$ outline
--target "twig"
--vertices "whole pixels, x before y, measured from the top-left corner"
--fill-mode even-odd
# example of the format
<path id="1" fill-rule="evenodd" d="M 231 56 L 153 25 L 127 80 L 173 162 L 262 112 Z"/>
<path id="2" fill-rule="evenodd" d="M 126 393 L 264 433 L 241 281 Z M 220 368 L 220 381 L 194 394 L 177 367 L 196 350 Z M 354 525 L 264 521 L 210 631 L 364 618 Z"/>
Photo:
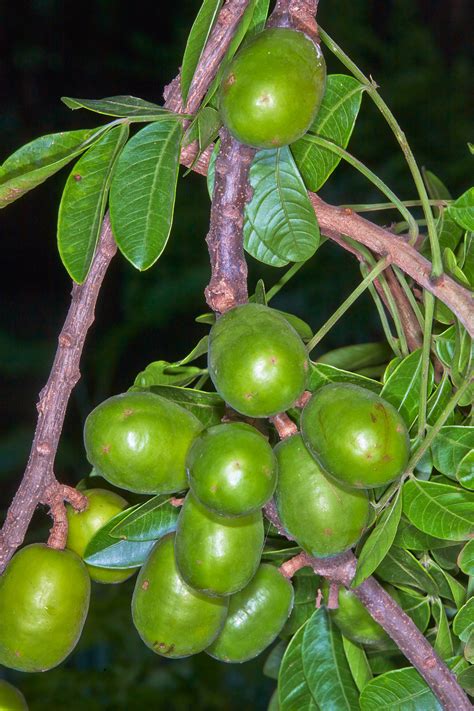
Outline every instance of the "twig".
<path id="1" fill-rule="evenodd" d="M 80 511 L 84 511 L 88 505 L 88 498 L 78 490 L 55 481 L 51 486 L 47 487 L 41 499 L 41 503 L 49 505 L 50 509 L 50 514 L 53 520 L 53 526 L 50 531 L 50 535 L 48 541 L 48 545 L 53 548 L 62 549 L 65 547 L 67 541 L 68 527 L 67 511 L 64 502 L 66 501 L 72 505 L 75 510 Z"/>
<path id="2" fill-rule="evenodd" d="M 308 566 L 308 558 L 307 554 L 303 552 L 294 557 L 282 564 L 279 568 L 280 573 L 285 577 L 290 579 L 294 576 L 297 571 L 303 568 Z"/>
<path id="3" fill-rule="evenodd" d="M 285 412 L 283 412 L 269 418 L 273 424 L 279 435 L 280 439 L 284 439 L 293 435 L 297 433 L 298 429 L 297 426 L 289 417 Z"/>
<path id="4" fill-rule="evenodd" d="M 215 184 L 211 210 L 210 228 L 206 239 L 208 246 L 212 271 L 211 280 L 205 291 L 207 304 L 217 313 L 222 313 L 236 305 L 245 303 L 248 299 L 247 284 L 247 268 L 243 248 L 243 236 L 244 206 L 249 198 L 248 173 L 255 150 L 239 143 L 231 137 L 227 130 L 223 129 L 221 133 L 221 146 L 215 167 Z"/>
<path id="5" fill-rule="evenodd" d="M 267 23 L 266 27 L 289 27 L 303 32 L 312 39 L 315 43 L 319 44 L 319 34 L 316 20 L 316 16 L 318 5 L 318 0 L 277 0 L 275 7 Z"/>
<path id="6" fill-rule="evenodd" d="M 104 220 L 99 244 L 88 275 L 82 286 L 74 283 L 71 304 L 62 330 L 58 340 L 58 346 L 48 382 L 41 392 L 38 404 L 38 421 L 26 470 L 6 517 L 0 536 L 0 574 L 16 549 L 21 545 L 34 512 L 39 502 L 45 502 L 50 505 L 53 516 L 58 516 L 58 526 L 56 532 L 53 525 L 53 546 L 64 538 L 64 523 L 58 495 L 64 493 L 70 494 L 70 490 L 61 489 L 53 474 L 53 466 L 70 394 L 80 376 L 79 364 L 87 332 L 94 319 L 94 311 L 97 298 L 102 282 L 110 262 L 117 250 L 107 215 Z"/>

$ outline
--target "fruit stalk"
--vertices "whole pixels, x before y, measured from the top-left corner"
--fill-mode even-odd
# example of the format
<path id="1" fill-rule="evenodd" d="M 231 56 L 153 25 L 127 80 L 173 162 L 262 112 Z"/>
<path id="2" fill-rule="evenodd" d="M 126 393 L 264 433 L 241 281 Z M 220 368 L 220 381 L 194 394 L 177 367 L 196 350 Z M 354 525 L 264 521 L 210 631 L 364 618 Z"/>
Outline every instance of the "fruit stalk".
<path id="1" fill-rule="evenodd" d="M 52 499 L 47 495 L 59 485 L 52 470 L 70 394 L 80 376 L 79 364 L 87 332 L 93 322 L 95 306 L 100 288 L 110 262 L 116 252 L 116 247 L 107 215 L 104 220 L 98 247 L 87 278 L 82 285 L 74 284 L 71 303 L 66 319 L 58 340 L 58 347 L 48 380 L 42 391 L 37 405 L 38 421 L 27 466 L 20 485 L 9 509 L 0 534 L 0 573 L 2 572 L 15 551 L 22 543 L 35 509 L 40 502 L 46 502 L 51 506 Z M 50 513 L 58 515 L 57 497 Z M 64 538 L 64 523 L 61 523 L 61 537 Z"/>
<path id="2" fill-rule="evenodd" d="M 304 33 L 319 45 L 319 34 L 316 20 L 316 16 L 319 0 L 277 0 L 275 7 L 267 23 L 266 27 L 290 27 Z"/>

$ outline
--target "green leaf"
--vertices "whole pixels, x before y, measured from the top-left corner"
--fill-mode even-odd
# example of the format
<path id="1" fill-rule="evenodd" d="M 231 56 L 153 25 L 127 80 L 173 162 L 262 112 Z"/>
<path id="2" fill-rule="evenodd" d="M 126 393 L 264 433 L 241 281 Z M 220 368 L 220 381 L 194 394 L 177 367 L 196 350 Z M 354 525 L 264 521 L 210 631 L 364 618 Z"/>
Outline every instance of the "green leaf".
<path id="1" fill-rule="evenodd" d="M 423 563 L 427 570 L 436 582 L 439 592 L 440 597 L 453 602 L 458 609 L 465 603 L 466 591 L 463 585 L 446 571 L 436 562 L 425 555 Z"/>
<path id="2" fill-rule="evenodd" d="M 308 341 L 312 338 L 313 334 L 311 327 L 307 323 L 297 316 L 293 314 L 278 310 L 279 309 L 272 309 L 275 311 L 285 318 L 285 319 L 296 331 L 303 341 Z"/>
<path id="3" fill-rule="evenodd" d="M 468 539 L 472 534 L 472 529 L 474 505 L 474 494 L 455 487 L 439 483 L 411 479 L 404 484 L 403 491 L 403 512 L 413 524 L 422 531 L 431 535 L 453 541 Z"/>
<path id="4" fill-rule="evenodd" d="M 255 7 L 248 29 L 246 36 L 246 41 L 264 29 L 269 10 L 270 0 L 256 0 Z"/>
<path id="5" fill-rule="evenodd" d="M 181 70 L 181 90 L 184 106 L 186 103 L 188 94 L 196 68 L 203 51 L 216 20 L 222 5 L 222 0 L 204 0 L 192 26 L 187 42 L 183 58 Z"/>
<path id="6" fill-rule="evenodd" d="M 206 179 L 209 196 L 212 202 L 214 188 L 215 166 L 216 159 L 220 149 L 220 141 L 216 141 L 212 152 L 210 157 L 207 175 Z"/>
<path id="7" fill-rule="evenodd" d="M 304 631 L 309 621 L 297 631 L 288 646 L 282 660 L 280 668 L 278 686 L 279 695 L 280 711 L 319 711 L 320 707 L 308 684 L 303 666 L 303 659 L 302 652 Z"/>
<path id="8" fill-rule="evenodd" d="M 302 650 L 303 664 L 305 676 L 313 695 L 322 709 L 332 709 L 336 711 L 352 711 L 358 708 L 358 695 L 343 648 L 341 634 L 329 617 L 325 608 L 321 607 L 315 611 L 313 615 L 304 627 Z"/>
<path id="9" fill-rule="evenodd" d="M 316 597 L 320 579 L 315 575 L 295 575 L 292 580 L 294 591 L 294 605 L 290 616 L 281 633 L 282 637 L 292 636 L 314 613 Z"/>
<path id="10" fill-rule="evenodd" d="M 139 505 L 136 505 L 118 514 L 108 521 L 94 536 L 89 542 L 84 554 L 85 562 L 98 567 L 113 568 L 131 568 L 140 567 L 145 561 L 154 545 L 154 541 L 138 541 L 118 540 L 110 534 L 111 530 L 131 515 Z"/>
<path id="11" fill-rule="evenodd" d="M 472 596 L 458 612 L 453 621 L 453 631 L 462 641 L 467 642 L 474 630 L 474 598 Z"/>
<path id="12" fill-rule="evenodd" d="M 341 382 L 352 383 L 358 385 L 379 394 L 382 387 L 380 383 L 369 378 L 325 364 L 316 362 L 311 364 L 309 377 L 307 386 L 310 391 L 314 392 L 325 385 L 334 382 Z"/>
<path id="13" fill-rule="evenodd" d="M 93 144 L 104 133 L 104 128 L 95 128 L 66 132 L 62 132 L 43 136 L 23 146 L 7 158 L 0 169 L 0 209 L 13 202 L 57 172 L 74 158 Z"/>
<path id="14" fill-rule="evenodd" d="M 172 222 L 178 172 L 182 126 L 178 120 L 172 119 L 152 123 L 139 131 L 128 143 L 120 156 L 110 190 L 110 213 L 113 232 L 119 247 L 124 255 L 137 269 L 144 270 L 152 266 L 161 254 L 168 240 Z"/>
<path id="15" fill-rule="evenodd" d="M 350 670 L 355 683 L 360 692 L 373 677 L 373 675 L 363 647 L 343 636 L 342 637 L 343 647 Z"/>
<path id="16" fill-rule="evenodd" d="M 458 557 L 458 564 L 460 568 L 465 574 L 470 576 L 474 576 L 474 540 L 470 540 L 464 547 L 461 551 Z"/>
<path id="17" fill-rule="evenodd" d="M 169 503 L 171 497 L 167 496 L 155 496 L 133 510 L 131 514 L 123 520 L 120 520 L 114 527 L 110 529 L 110 537 L 122 539 L 129 541 L 156 541 L 166 534 L 176 529 L 176 525 L 179 513 L 179 509 Z"/>
<path id="18" fill-rule="evenodd" d="M 154 386 L 167 385 L 187 385 L 191 383 L 206 371 L 200 368 L 193 366 L 183 366 L 165 361 L 156 361 L 151 363 L 142 371 L 136 376 L 132 390 L 143 389 L 149 389 Z"/>
<path id="19" fill-rule="evenodd" d="M 59 254 L 66 269 L 74 281 L 81 284 L 87 276 L 93 258 L 100 233 L 112 173 L 118 156 L 128 137 L 128 126 L 122 125 L 112 129 L 91 147 L 76 163 L 65 185 L 59 209 L 57 234 Z"/>
<path id="20" fill-rule="evenodd" d="M 449 624 L 444 607 L 440 599 L 433 601 L 432 607 L 433 615 L 437 625 L 437 629 L 434 647 L 435 650 L 442 659 L 449 659 L 454 653 L 453 644 L 449 627 Z"/>
<path id="21" fill-rule="evenodd" d="M 214 108 L 208 107 L 204 107 L 199 112 L 185 135 L 184 144 L 187 145 L 197 139 L 199 148 L 195 161 L 196 162 L 201 153 L 213 142 L 218 135 L 220 128 L 222 124 L 220 114 Z"/>
<path id="22" fill-rule="evenodd" d="M 396 534 L 402 511 L 402 501 L 401 490 L 399 489 L 391 505 L 382 514 L 374 529 L 365 542 L 359 555 L 355 577 L 350 587 L 356 587 L 372 574 L 379 565 L 391 547 Z"/>
<path id="23" fill-rule="evenodd" d="M 435 696 L 421 676 L 414 668 L 404 668 L 388 672 L 374 679 L 365 686 L 360 698 L 361 711 L 408 711 L 443 711 L 442 707 Z"/>
<path id="24" fill-rule="evenodd" d="M 177 115 L 164 108 L 156 104 L 149 102 L 137 97 L 126 95 L 120 95 L 97 100 L 83 99 L 68 97 L 62 97 L 61 99 L 71 110 L 84 109 L 97 113 L 110 116 L 154 121 L 164 118 L 169 118 Z"/>
<path id="25" fill-rule="evenodd" d="M 412 353 L 401 361 L 397 365 L 391 372 L 389 377 L 385 382 L 380 395 L 398 409 L 409 429 L 416 418 L 418 413 L 420 392 L 422 381 L 422 349 L 420 348 Z M 434 372 L 431 363 L 429 368 L 428 391 L 430 395 L 434 382 Z"/>
<path id="26" fill-rule="evenodd" d="M 464 274 L 467 279 L 470 286 L 474 288 L 474 233 L 470 232 L 466 232 L 463 244 L 460 251 L 461 253 L 459 259 L 460 265 L 462 268 Z"/>
<path id="27" fill-rule="evenodd" d="M 280 666 L 288 643 L 282 639 L 273 647 L 266 660 L 263 669 L 264 676 L 277 680 L 278 678 Z"/>
<path id="28" fill-rule="evenodd" d="M 433 425 L 439 417 L 444 411 L 452 396 L 452 387 L 448 376 L 445 370 L 439 384 L 435 389 L 428 401 L 427 410 L 427 423 Z M 454 412 L 452 412 L 447 420 L 447 424 L 450 424 L 454 418 Z"/>
<path id="29" fill-rule="evenodd" d="M 443 539 L 427 535 L 415 527 L 402 517 L 394 542 L 397 547 L 418 551 L 422 551 L 436 549 L 446 547 L 452 545 L 452 541 L 446 541 Z"/>
<path id="30" fill-rule="evenodd" d="M 278 694 L 278 689 L 275 689 L 270 699 L 269 703 L 267 707 L 267 711 L 280 711 L 280 708 Z"/>
<path id="31" fill-rule="evenodd" d="M 474 696 L 474 667 L 472 666 L 468 668 L 461 671 L 457 677 L 457 681 L 462 687 L 470 696 Z"/>
<path id="32" fill-rule="evenodd" d="M 430 620 L 431 614 L 429 599 L 424 595 L 419 594 L 413 590 L 403 589 L 397 588 L 394 597 L 401 607 L 414 622 L 419 629 L 423 632 L 427 629 Z"/>
<path id="33" fill-rule="evenodd" d="M 393 354 L 391 348 L 385 343 L 363 343 L 339 348 L 332 350 L 317 358 L 316 363 L 321 363 L 345 370 L 349 369 L 353 372 L 366 368 L 386 363 L 390 359 Z"/>
<path id="34" fill-rule="evenodd" d="M 292 261 L 296 262 L 308 260 L 315 252 L 319 245 L 320 235 L 315 213 L 307 194 L 304 184 L 288 147 L 263 150 L 257 152 L 250 168 L 249 179 L 253 192 L 252 199 L 245 205 L 244 238 L 244 245 L 247 252 L 260 261 L 275 267 L 281 267 Z"/>
<path id="35" fill-rule="evenodd" d="M 351 76 L 340 74 L 334 74 L 327 77 L 325 94 L 315 120 L 309 131 L 332 141 L 342 148 L 346 148 L 351 137 L 360 106 L 364 89 L 363 85 Z M 342 159 L 330 151 L 311 142 L 309 135 L 295 142 L 291 148 L 308 190 L 318 191 L 326 181 Z"/>
<path id="36" fill-rule="evenodd" d="M 429 170 L 423 169 L 422 171 L 424 180 L 426 185 L 429 196 L 432 200 L 451 200 L 451 195 L 449 191 L 442 181 L 433 173 Z"/>
<path id="37" fill-rule="evenodd" d="M 391 583 L 395 585 L 410 586 L 417 588 L 422 591 L 435 596 L 438 592 L 436 584 L 432 577 L 428 574 L 422 565 L 410 552 L 397 547 L 393 546 L 377 569 L 377 575 L 387 582 Z"/>
<path id="38" fill-rule="evenodd" d="M 449 206 L 448 211 L 451 217 L 464 229 L 474 231 L 474 187 L 471 187 L 453 203 Z"/>
<path id="39" fill-rule="evenodd" d="M 474 451 L 472 450 L 465 455 L 465 456 L 461 461 L 456 471 L 456 477 L 460 484 L 466 488 L 474 491 Z"/>
<path id="40" fill-rule="evenodd" d="M 222 418 L 225 413 L 225 404 L 221 397 L 216 393 L 165 385 L 157 385 L 150 388 L 151 392 L 171 400 L 193 413 L 207 428 L 221 423 Z"/>

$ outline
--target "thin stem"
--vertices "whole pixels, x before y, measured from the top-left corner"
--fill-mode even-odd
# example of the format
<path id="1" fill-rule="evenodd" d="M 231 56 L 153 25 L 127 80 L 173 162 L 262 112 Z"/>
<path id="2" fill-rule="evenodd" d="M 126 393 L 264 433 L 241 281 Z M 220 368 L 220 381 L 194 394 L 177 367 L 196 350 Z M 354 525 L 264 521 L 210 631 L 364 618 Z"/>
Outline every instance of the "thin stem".
<path id="1" fill-rule="evenodd" d="M 377 263 L 367 275 L 325 323 L 316 333 L 307 345 L 307 350 L 309 354 L 324 337 L 357 299 L 381 273 L 389 265 L 390 261 L 388 257 L 384 257 Z"/>
<path id="2" fill-rule="evenodd" d="M 380 211 L 398 209 L 398 207 L 395 203 L 389 202 L 384 203 L 344 204 L 339 207 L 351 209 L 355 212 L 360 213 Z M 447 207 L 453 200 L 429 200 L 428 202 L 430 206 L 439 207 Z M 407 201 L 399 201 L 406 207 L 421 207 L 423 203 L 419 200 L 411 200 Z"/>
<path id="3" fill-rule="evenodd" d="M 432 263 L 432 277 L 439 277 L 443 272 L 443 266 L 435 222 L 422 176 L 405 135 L 388 106 L 378 93 L 376 84 L 367 78 L 357 66 L 327 33 L 323 31 L 320 26 L 319 30 L 321 38 L 326 45 L 366 88 L 372 99 L 386 120 L 397 140 L 403 152 L 419 195 L 427 223 L 431 249 Z"/>
<path id="4" fill-rule="evenodd" d="M 266 295 L 268 303 L 288 282 L 301 268 L 306 262 L 297 262 L 291 266 L 274 286 L 269 289 Z"/>
<path id="5" fill-rule="evenodd" d="M 424 316 L 420 308 L 418 303 L 415 298 L 413 293 L 407 282 L 406 278 L 403 272 L 397 267 L 393 265 L 394 272 L 403 290 L 404 291 L 421 328 L 422 330 L 424 327 Z"/>
<path id="6" fill-rule="evenodd" d="M 417 222 L 405 206 L 387 185 L 372 171 L 360 161 L 347 151 L 331 141 L 322 137 L 311 134 L 306 134 L 305 139 L 310 142 L 323 147 L 341 157 L 360 172 L 384 194 L 392 201 L 409 225 L 410 243 L 415 245 L 419 232 Z"/>
<path id="7" fill-rule="evenodd" d="M 422 373 L 419 396 L 418 423 L 418 437 L 420 438 L 424 436 L 426 425 L 426 417 L 428 397 L 428 389 L 430 362 L 431 344 L 432 329 L 433 323 L 435 300 L 433 296 L 428 292 L 424 292 L 425 312 L 425 319 L 423 333 L 422 359 L 421 363 L 422 369 Z"/>

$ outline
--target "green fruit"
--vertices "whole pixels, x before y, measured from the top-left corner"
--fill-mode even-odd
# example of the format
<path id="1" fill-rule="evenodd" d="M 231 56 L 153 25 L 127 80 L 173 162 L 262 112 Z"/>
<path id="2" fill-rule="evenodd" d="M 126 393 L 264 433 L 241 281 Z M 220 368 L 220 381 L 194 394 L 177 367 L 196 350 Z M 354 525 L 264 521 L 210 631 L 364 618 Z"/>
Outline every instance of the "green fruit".
<path id="1" fill-rule="evenodd" d="M 209 374 L 218 392 L 229 405 L 240 413 L 252 417 L 269 417 L 289 408 L 304 391 L 308 366 L 307 353 L 301 338 L 283 317 L 268 307 L 254 303 L 250 303 L 233 308 L 220 317 L 211 329 L 209 343 Z"/>
<path id="2" fill-rule="evenodd" d="M 239 51 L 231 63 L 221 82 L 219 101 L 223 123 L 238 141 L 259 148 L 276 148 L 293 142 L 302 136 L 311 126 L 324 93 L 326 74 L 325 62 L 319 48 L 302 33 L 291 29 L 276 28 L 266 30 L 258 34 Z"/>
<path id="3" fill-rule="evenodd" d="M 178 519 L 175 547 L 178 568 L 184 580 L 195 589 L 211 595 L 230 595 L 239 591 L 247 585 L 255 573 L 260 561 L 264 540 L 264 532 L 262 516 L 260 511 L 243 516 L 230 518 L 221 516 L 204 507 L 192 494 L 188 493 Z"/>
<path id="4" fill-rule="evenodd" d="M 294 595 L 291 583 L 272 565 L 262 564 L 249 584 L 242 590 L 230 598 L 229 612 L 222 630 L 216 640 L 206 651 L 210 656 L 225 662 L 245 662 L 257 656 L 273 642 L 283 627 L 292 609 Z"/>
<path id="5" fill-rule="evenodd" d="M 88 498 L 88 506 L 86 510 L 81 512 L 75 511 L 71 506 L 67 504 L 68 529 L 67 548 L 82 557 L 88 544 L 98 530 L 103 526 L 114 516 L 127 508 L 128 502 L 120 496 L 112 491 L 101 489 L 88 489 L 82 492 Z M 131 577 L 136 571 L 132 569 L 117 568 L 113 569 L 102 568 L 87 564 L 87 568 L 92 580 L 101 583 L 120 583 Z"/>
<path id="6" fill-rule="evenodd" d="M 235 423 L 217 425 L 206 430 L 193 444 L 188 455 L 187 464 L 189 484 L 192 492 L 205 506 L 220 514 L 231 516 L 247 514 L 262 508 L 272 496 L 276 485 L 277 471 L 276 460 L 272 449 L 263 435 L 247 423 Z"/>
<path id="7" fill-rule="evenodd" d="M 301 421 L 302 434 L 306 444 L 321 466 L 332 476 L 344 485 L 360 488 L 370 488 L 384 485 L 398 478 L 406 468 L 409 456 L 409 435 L 402 417 L 392 405 L 371 391 L 352 384 L 332 383 L 316 391 L 303 410 Z"/>
<path id="8" fill-rule="evenodd" d="M 55 549 L 39 543 L 27 546 L 16 553 L 0 579 L 0 665 L 26 672 L 46 671 L 57 666 L 71 653 L 78 641 L 88 612 L 90 592 L 90 579 L 85 566 L 81 559 L 72 551 Z"/>
<path id="9" fill-rule="evenodd" d="M 376 645 L 389 640 L 389 637 L 380 625 L 372 618 L 363 604 L 352 591 L 340 586 L 338 593 L 338 602 L 339 608 L 328 610 L 329 614 L 345 637 L 358 644 L 371 645 Z M 329 592 L 329 583 L 324 578 L 321 582 L 321 589 L 324 599 L 327 605 Z"/>
<path id="10" fill-rule="evenodd" d="M 169 658 L 185 657 L 202 651 L 212 643 L 223 627 L 228 608 L 228 599 L 211 597 L 192 589 L 184 582 L 177 569 L 174 550 L 174 541 L 175 533 L 171 533 L 165 536 L 156 544 L 138 576 L 132 600 L 132 611 L 133 621 L 140 636 L 147 646 L 156 653 Z"/>
<path id="11" fill-rule="evenodd" d="M 6 681 L 4 680 L 0 680 L 0 711 L 28 711 L 28 707 L 25 699 L 22 693 L 15 687 Z"/>
<path id="12" fill-rule="evenodd" d="M 187 488 L 185 461 L 190 445 L 204 427 L 193 414 L 171 401 L 151 393 L 131 392 L 112 397 L 103 402 L 90 413 L 85 423 L 84 440 L 88 459 L 100 475 L 116 486 L 138 493 L 173 493 Z"/>
<path id="13" fill-rule="evenodd" d="M 368 522 L 369 510 L 369 502 L 366 492 L 343 487 L 332 479 L 327 478 L 307 449 L 300 435 L 296 435 L 282 441 L 275 449 L 279 470 L 279 474 L 275 497 L 278 513 L 284 528 L 299 544 L 310 555 L 318 557 L 334 556 L 352 547 L 360 538 Z"/>

